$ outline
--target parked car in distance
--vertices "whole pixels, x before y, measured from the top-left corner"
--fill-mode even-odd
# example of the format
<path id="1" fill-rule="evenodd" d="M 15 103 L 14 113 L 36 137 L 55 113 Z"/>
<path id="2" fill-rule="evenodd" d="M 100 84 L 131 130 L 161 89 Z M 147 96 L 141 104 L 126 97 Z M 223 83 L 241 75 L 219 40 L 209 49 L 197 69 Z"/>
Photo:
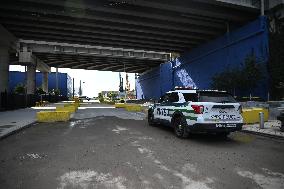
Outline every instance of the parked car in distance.
<path id="1" fill-rule="evenodd" d="M 80 96 L 79 99 L 82 100 L 88 100 L 89 102 L 90 98 L 86 96 Z"/>

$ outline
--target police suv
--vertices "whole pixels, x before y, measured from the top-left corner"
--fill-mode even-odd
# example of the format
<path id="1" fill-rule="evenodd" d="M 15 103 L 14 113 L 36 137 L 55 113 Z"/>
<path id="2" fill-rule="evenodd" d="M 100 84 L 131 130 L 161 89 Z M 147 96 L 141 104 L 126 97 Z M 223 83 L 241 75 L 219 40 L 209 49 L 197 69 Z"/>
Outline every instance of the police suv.
<path id="1" fill-rule="evenodd" d="M 242 129 L 243 121 L 241 114 L 242 109 L 240 104 L 228 93 L 223 91 L 208 90 L 188 89 L 180 88 L 173 91 L 168 91 L 165 95 L 161 97 L 158 103 L 154 103 L 148 110 L 148 121 L 149 125 L 153 126 L 156 124 L 161 124 L 168 125 L 173 127 L 176 135 L 181 138 L 185 138 L 188 137 L 189 133 L 194 132 L 216 133 L 218 135 L 225 137 L 231 132 Z"/>

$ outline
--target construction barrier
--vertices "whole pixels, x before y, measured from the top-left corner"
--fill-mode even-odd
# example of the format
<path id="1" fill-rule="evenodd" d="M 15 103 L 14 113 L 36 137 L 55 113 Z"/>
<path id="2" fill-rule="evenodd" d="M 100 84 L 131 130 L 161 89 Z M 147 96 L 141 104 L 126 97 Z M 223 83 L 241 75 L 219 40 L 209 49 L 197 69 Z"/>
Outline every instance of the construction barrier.
<path id="1" fill-rule="evenodd" d="M 71 104 L 65 104 L 64 107 L 68 107 L 73 106 L 77 109 L 75 110 L 78 110 L 78 108 L 80 105 L 80 103 L 73 103 Z"/>
<path id="2" fill-rule="evenodd" d="M 68 121 L 70 118 L 70 112 L 68 111 L 40 111 L 39 113 L 38 111 L 36 117 L 38 122 L 53 122 L 64 121 Z"/>
<path id="3" fill-rule="evenodd" d="M 70 106 L 62 107 L 56 107 L 56 111 L 67 111 L 71 113 L 74 113 L 77 109 L 78 108 L 73 105 Z"/>
<path id="4" fill-rule="evenodd" d="M 127 108 L 125 107 L 129 105 L 130 104 L 123 103 L 115 103 L 115 108 Z"/>
<path id="5" fill-rule="evenodd" d="M 128 105 L 124 108 L 128 111 L 142 111 L 142 107 L 139 105 Z"/>
<path id="6" fill-rule="evenodd" d="M 264 113 L 264 121 L 268 121 L 269 113 L 268 109 L 264 108 L 245 108 L 247 109 L 243 109 L 242 114 L 243 120 L 245 124 L 248 124 L 259 123 L 259 113 L 262 112 Z"/>

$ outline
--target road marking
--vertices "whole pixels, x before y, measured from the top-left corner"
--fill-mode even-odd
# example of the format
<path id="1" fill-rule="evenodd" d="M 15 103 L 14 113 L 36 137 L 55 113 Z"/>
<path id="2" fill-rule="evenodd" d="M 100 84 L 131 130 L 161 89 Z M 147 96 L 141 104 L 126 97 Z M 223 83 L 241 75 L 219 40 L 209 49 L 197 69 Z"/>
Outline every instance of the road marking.
<path id="1" fill-rule="evenodd" d="M 33 159 L 37 159 L 42 157 L 38 154 L 32 154 L 34 153 L 30 154 L 27 154 L 27 156 Z"/>
<path id="2" fill-rule="evenodd" d="M 177 171 L 169 168 L 156 158 L 153 151 L 140 144 L 139 141 L 138 141 L 131 142 L 131 145 L 137 147 L 138 151 L 142 154 L 145 154 L 147 158 L 151 159 L 160 169 L 170 173 L 175 176 L 181 179 L 182 183 L 182 188 L 185 189 L 189 189 L 193 188 L 200 189 L 209 189 L 211 188 L 207 185 L 212 183 L 215 181 L 211 178 L 209 178 L 207 177 L 201 180 L 194 180 L 188 176 L 187 175 L 188 172 L 190 172 L 190 175 L 194 174 L 198 174 L 198 172 L 195 166 L 191 164 L 185 164 L 183 168 L 182 167 L 182 172 Z"/>
<path id="3" fill-rule="evenodd" d="M 39 110 L 54 110 L 57 108 L 55 107 L 31 107 L 32 109 Z"/>
<path id="4" fill-rule="evenodd" d="M 121 131 L 126 131 L 129 129 L 122 127 L 121 127 L 117 125 L 116 124 L 116 129 L 111 130 L 117 134 L 120 134 Z"/>
<path id="5" fill-rule="evenodd" d="M 126 189 L 126 188 L 123 183 L 127 180 L 123 177 L 113 177 L 110 173 L 106 174 L 100 173 L 90 170 L 87 170 L 83 171 L 74 171 L 68 172 L 59 177 L 60 183 L 58 189 L 63 189 L 72 187 L 73 188 L 81 188 L 85 189 L 90 188 L 99 188 L 103 187 L 111 189 Z"/>
<path id="6" fill-rule="evenodd" d="M 115 107 L 78 107 L 79 110 L 90 109 L 115 109 Z"/>
<path id="7" fill-rule="evenodd" d="M 262 168 L 262 171 L 266 174 L 254 173 L 249 171 L 237 170 L 237 172 L 240 176 L 248 178 L 254 181 L 260 187 L 266 189 L 279 189 L 284 188 L 284 174 L 276 172 L 273 172 L 268 169 L 264 168 Z"/>

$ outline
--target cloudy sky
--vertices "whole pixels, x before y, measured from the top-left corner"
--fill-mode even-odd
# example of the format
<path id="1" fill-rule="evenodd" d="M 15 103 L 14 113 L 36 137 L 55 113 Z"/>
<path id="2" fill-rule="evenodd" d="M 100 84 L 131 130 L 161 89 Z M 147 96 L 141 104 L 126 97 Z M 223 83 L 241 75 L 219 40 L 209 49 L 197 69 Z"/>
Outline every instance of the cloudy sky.
<path id="1" fill-rule="evenodd" d="M 75 89 L 79 88 L 79 86 L 80 80 L 86 83 L 82 84 L 83 94 L 85 96 L 93 97 L 98 95 L 98 92 L 111 90 L 118 91 L 119 87 L 119 73 L 117 72 L 101 71 L 91 70 L 73 69 L 59 68 L 59 72 L 66 73 L 67 73 L 70 77 L 75 79 Z M 133 74 L 129 74 L 129 76 L 130 86 L 131 90 L 135 88 L 135 75 Z M 10 71 L 24 71 L 24 66 L 16 66 L 12 65 L 14 66 L 10 66 Z M 122 73 L 122 77 L 124 78 L 124 88 L 125 86 L 125 73 Z M 52 68 L 51 72 L 55 72 L 55 68 Z"/>

